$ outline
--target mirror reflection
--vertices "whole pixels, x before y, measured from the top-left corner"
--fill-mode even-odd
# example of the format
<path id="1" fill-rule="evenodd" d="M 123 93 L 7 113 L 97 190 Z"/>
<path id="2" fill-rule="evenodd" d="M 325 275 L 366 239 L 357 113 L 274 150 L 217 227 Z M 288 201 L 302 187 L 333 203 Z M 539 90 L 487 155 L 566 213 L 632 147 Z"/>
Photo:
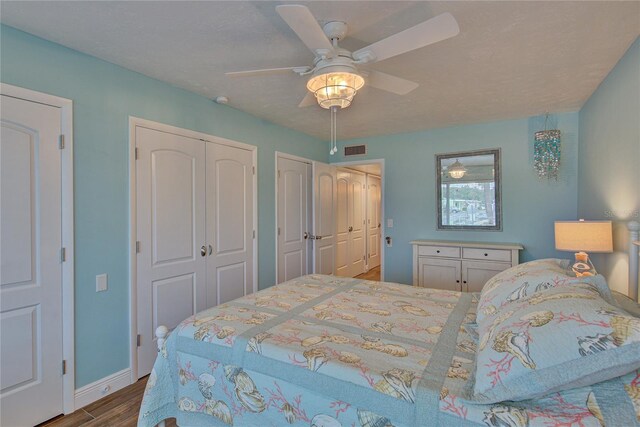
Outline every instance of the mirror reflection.
<path id="1" fill-rule="evenodd" d="M 438 229 L 466 229 L 501 230 L 500 218 L 499 165 L 499 150 L 486 150 L 478 152 L 450 153 L 436 156 L 437 167 L 438 205 Z"/>

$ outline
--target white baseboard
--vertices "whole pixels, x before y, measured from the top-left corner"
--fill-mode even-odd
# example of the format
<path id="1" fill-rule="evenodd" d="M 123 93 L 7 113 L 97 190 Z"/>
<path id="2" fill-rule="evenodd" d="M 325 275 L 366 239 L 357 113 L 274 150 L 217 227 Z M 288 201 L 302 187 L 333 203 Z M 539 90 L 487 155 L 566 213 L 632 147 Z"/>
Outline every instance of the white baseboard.
<path id="1" fill-rule="evenodd" d="M 75 390 L 75 408 L 76 410 L 88 405 L 106 396 L 131 384 L 131 372 L 130 368 L 127 368 L 87 385 Z"/>

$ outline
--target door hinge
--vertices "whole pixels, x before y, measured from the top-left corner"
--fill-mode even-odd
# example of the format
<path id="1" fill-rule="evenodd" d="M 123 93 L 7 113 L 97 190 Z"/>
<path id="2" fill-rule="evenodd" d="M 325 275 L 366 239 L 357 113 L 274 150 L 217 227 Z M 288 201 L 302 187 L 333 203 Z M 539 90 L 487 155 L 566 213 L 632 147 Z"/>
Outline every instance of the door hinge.
<path id="1" fill-rule="evenodd" d="M 278 237 L 281 233 L 281 230 L 279 226 L 277 229 L 277 231 Z"/>
<path id="2" fill-rule="evenodd" d="M 277 176 L 279 179 L 281 175 L 281 171 L 279 169 L 277 172 Z"/>
<path id="3" fill-rule="evenodd" d="M 140 241 L 136 241 L 135 250 L 136 248 L 136 253 L 140 253 Z"/>
<path id="4" fill-rule="evenodd" d="M 139 149 L 136 147 L 134 151 L 134 156 L 135 160 L 138 160 L 139 158 Z"/>
<path id="5" fill-rule="evenodd" d="M 252 172 L 254 176 L 256 171 L 255 169 L 255 166 L 252 166 Z"/>
<path id="6" fill-rule="evenodd" d="M 256 233 L 254 229 L 252 235 L 253 239 L 257 238 L 256 237 Z"/>
<path id="7" fill-rule="evenodd" d="M 66 360 L 63 360 L 62 363 L 62 375 L 65 375 L 67 370 L 66 364 Z"/>
<path id="8" fill-rule="evenodd" d="M 139 333 L 136 338 L 136 343 L 137 347 L 140 347 L 141 345 L 141 336 Z"/>
<path id="9" fill-rule="evenodd" d="M 60 134 L 59 137 L 59 149 L 64 149 L 65 147 L 65 138 L 63 134 Z"/>
<path id="10" fill-rule="evenodd" d="M 66 248 L 62 247 L 60 251 L 60 258 L 61 262 L 65 262 L 66 260 Z"/>
<path id="11" fill-rule="evenodd" d="M 363 261 L 366 261 L 366 255 L 363 255 Z"/>

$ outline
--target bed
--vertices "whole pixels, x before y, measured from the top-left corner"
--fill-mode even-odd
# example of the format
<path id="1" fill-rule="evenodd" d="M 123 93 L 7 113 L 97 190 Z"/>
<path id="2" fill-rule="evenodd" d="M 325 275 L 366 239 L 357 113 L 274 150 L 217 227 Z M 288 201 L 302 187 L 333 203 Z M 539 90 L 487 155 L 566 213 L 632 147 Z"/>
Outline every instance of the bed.
<path id="1" fill-rule="evenodd" d="M 158 328 L 159 354 L 147 384 L 138 422 L 143 427 L 159 425 L 167 418 L 176 418 L 179 426 L 275 426 L 286 425 L 320 427 L 449 426 L 481 425 L 518 427 L 531 426 L 569 426 L 640 425 L 640 369 L 600 383 L 557 392 L 533 399 L 509 402 L 477 403 L 468 398 L 474 382 L 478 336 L 476 318 L 480 294 L 454 292 L 322 275 L 310 275 L 293 280 L 204 311 L 185 320 L 167 336 L 166 328 Z M 517 358 L 504 358 L 490 361 L 495 364 L 492 374 L 499 377 Z M 638 307 L 626 301 L 626 309 L 632 310 Z"/>

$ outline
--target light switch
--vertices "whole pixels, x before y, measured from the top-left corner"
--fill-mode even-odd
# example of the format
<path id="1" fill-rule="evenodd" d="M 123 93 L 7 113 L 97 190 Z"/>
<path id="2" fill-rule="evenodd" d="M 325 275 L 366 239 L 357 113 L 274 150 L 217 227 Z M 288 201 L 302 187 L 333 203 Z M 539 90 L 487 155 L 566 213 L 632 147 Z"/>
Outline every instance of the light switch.
<path id="1" fill-rule="evenodd" d="M 108 280 L 107 279 L 107 274 L 101 274 L 96 276 L 96 292 L 99 292 L 106 291 L 108 286 L 107 285 Z"/>
<path id="2" fill-rule="evenodd" d="M 394 224 L 393 226 L 393 219 L 389 218 L 388 220 L 387 218 L 387 228 L 393 228 Z"/>

